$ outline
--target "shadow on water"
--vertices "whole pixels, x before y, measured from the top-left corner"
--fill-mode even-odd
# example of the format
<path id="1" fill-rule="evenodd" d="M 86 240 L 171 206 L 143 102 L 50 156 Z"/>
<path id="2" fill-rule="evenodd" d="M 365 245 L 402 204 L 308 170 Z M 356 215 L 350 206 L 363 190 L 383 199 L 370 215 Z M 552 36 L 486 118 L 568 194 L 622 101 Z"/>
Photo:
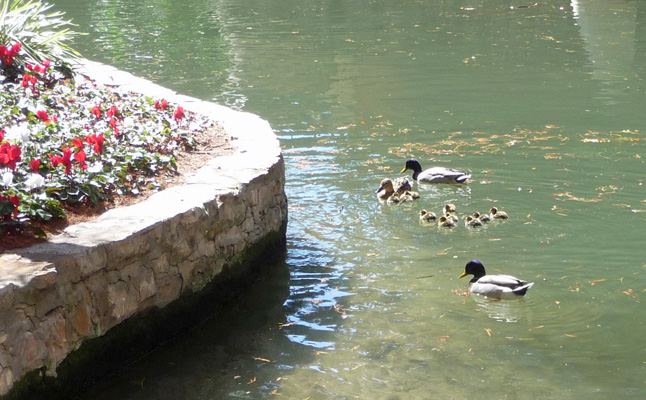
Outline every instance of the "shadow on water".
<path id="1" fill-rule="evenodd" d="M 317 276 L 321 260 L 311 258 L 314 249 L 309 249 L 307 259 L 298 267 L 286 264 L 285 258 L 265 266 L 259 276 L 235 298 L 200 302 L 192 312 L 206 316 L 200 323 L 157 347 L 133 362 L 125 366 L 112 376 L 106 376 L 73 398 L 80 399 L 110 400 L 117 399 L 160 399 L 266 398 L 280 389 L 281 381 L 287 380 L 295 366 L 311 363 L 317 349 L 334 348 L 333 330 L 342 316 L 340 312 L 341 306 L 327 307 L 321 296 L 330 301 L 336 296 L 326 288 L 313 284 L 322 280 Z M 333 310 L 328 313 L 316 312 L 316 319 L 308 319 L 308 313 L 304 303 L 320 308 Z M 288 257 L 299 264 L 297 253 Z M 300 267 L 301 273 L 289 272 Z M 302 293 L 295 293 L 301 283 Z"/>
<path id="2" fill-rule="evenodd" d="M 216 305 L 206 304 L 201 306 L 212 309 L 206 320 L 183 335 L 168 342 L 123 369 L 111 379 L 100 383 L 79 395 L 77 399 L 186 399 L 213 398 L 225 388 L 235 397 L 237 392 L 241 395 L 250 390 L 271 390 L 271 383 L 279 376 L 274 376 L 278 370 L 265 371 L 264 366 L 279 362 L 281 355 L 278 350 L 286 348 L 289 343 L 280 328 L 285 321 L 283 304 L 289 293 L 287 268 L 282 261 L 269 267 L 240 296 L 231 301 L 221 302 Z"/>

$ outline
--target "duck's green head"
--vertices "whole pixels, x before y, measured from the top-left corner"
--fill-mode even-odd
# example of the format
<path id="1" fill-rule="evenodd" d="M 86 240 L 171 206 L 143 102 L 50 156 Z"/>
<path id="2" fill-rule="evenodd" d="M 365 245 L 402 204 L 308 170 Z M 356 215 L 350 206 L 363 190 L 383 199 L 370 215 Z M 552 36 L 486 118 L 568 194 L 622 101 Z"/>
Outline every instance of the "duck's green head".
<path id="1" fill-rule="evenodd" d="M 415 172 L 421 172 L 422 170 L 421 164 L 415 159 L 414 158 L 409 160 L 408 160 L 405 165 L 405 166 L 400 173 L 404 173 L 408 170 L 412 170 Z"/>
<path id="2" fill-rule="evenodd" d="M 460 279 L 468 275 L 474 275 L 475 278 L 479 278 L 485 275 L 485 271 L 484 266 L 479 260 L 470 260 L 465 266 L 465 271 L 459 276 L 459 280 Z"/>

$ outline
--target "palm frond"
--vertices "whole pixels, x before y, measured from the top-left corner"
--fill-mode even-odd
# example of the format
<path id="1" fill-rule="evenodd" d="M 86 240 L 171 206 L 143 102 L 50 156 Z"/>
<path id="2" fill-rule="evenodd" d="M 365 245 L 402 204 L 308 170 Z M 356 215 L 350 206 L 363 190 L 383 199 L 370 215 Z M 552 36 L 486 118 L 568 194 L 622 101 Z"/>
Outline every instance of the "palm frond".
<path id="1" fill-rule="evenodd" d="M 75 26 L 70 19 L 64 19 L 64 13 L 56 11 L 49 11 L 53 5 L 36 0 L 0 0 L 0 44 L 9 45 L 20 41 L 22 48 L 26 55 L 26 59 L 21 58 L 18 62 L 29 61 L 35 63 L 48 59 L 65 63 L 72 63 L 82 56 L 76 51 L 67 44 L 76 36 L 81 34 L 68 28 Z"/>

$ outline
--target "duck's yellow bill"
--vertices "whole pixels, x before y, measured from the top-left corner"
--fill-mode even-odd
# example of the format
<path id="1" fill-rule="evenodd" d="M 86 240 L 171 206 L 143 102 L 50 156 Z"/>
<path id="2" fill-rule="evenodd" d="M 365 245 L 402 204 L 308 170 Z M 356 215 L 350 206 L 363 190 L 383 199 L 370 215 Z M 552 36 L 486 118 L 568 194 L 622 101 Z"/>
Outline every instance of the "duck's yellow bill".
<path id="1" fill-rule="evenodd" d="M 404 167 L 401 171 L 400 173 L 405 173 L 403 172 L 407 171 L 407 167 Z"/>
<path id="2" fill-rule="evenodd" d="M 464 272 L 459 276 L 459 280 L 460 279 L 468 275 L 466 272 Z"/>

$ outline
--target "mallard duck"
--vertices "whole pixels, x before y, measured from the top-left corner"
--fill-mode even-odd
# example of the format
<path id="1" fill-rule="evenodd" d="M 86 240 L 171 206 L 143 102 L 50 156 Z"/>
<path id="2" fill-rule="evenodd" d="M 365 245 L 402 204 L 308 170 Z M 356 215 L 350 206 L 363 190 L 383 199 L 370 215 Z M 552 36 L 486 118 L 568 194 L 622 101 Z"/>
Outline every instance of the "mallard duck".
<path id="1" fill-rule="evenodd" d="M 419 182 L 430 183 L 438 183 L 461 184 L 471 177 L 471 175 L 465 172 L 458 170 L 441 167 L 433 167 L 423 171 L 419 162 L 415 159 L 411 159 L 406 162 L 405 167 L 402 169 L 401 174 L 408 170 L 413 170 L 413 179 Z"/>
<path id="2" fill-rule="evenodd" d="M 473 213 L 473 217 L 479 220 L 483 223 L 487 223 L 491 221 L 491 218 L 489 214 L 481 214 L 477 211 Z"/>
<path id="3" fill-rule="evenodd" d="M 452 228 L 456 226 L 458 224 L 454 220 L 443 215 L 443 216 L 440 217 L 438 221 L 438 226 L 441 227 Z"/>
<path id="4" fill-rule="evenodd" d="M 472 260 L 466 264 L 464 272 L 458 277 L 461 278 L 468 275 L 474 276 L 469 283 L 469 292 L 497 299 L 514 299 L 525 295 L 528 289 L 532 287 L 535 283 L 528 283 L 528 282 L 509 275 L 486 275 L 485 269 L 482 263 L 477 260 Z"/>
<path id="5" fill-rule="evenodd" d="M 419 215 L 420 221 L 425 222 L 435 221 L 437 218 L 435 213 L 434 212 L 430 212 L 425 209 L 422 209 L 419 213 Z"/>
<path id="6" fill-rule="evenodd" d="M 478 227 L 483 225 L 481 221 L 478 219 L 473 217 L 473 216 L 470 215 L 466 217 L 465 222 L 465 227 Z"/>
<path id="7" fill-rule="evenodd" d="M 386 178 L 381 181 L 380 186 L 376 191 L 377 197 L 382 200 L 387 200 L 395 193 L 393 183 L 391 179 Z"/>
<path id="8" fill-rule="evenodd" d="M 499 211 L 496 207 L 491 207 L 490 212 L 490 216 L 492 219 L 496 219 L 507 220 L 509 217 L 507 213 L 503 211 Z"/>

